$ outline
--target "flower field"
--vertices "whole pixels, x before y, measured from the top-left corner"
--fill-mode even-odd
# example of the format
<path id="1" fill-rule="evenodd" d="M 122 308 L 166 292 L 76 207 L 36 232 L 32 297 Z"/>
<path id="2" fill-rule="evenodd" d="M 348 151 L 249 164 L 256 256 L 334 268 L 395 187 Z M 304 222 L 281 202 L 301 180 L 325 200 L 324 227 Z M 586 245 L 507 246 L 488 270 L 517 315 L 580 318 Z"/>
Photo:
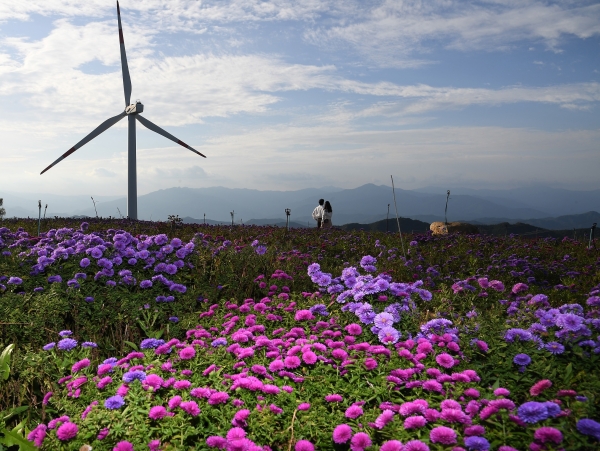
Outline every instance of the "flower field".
<path id="1" fill-rule="evenodd" d="M 600 450 L 600 252 L 572 239 L 532 239 L 470 235 L 405 235 L 403 244 L 397 234 L 306 229 L 286 230 L 274 227 L 186 225 L 120 220 L 48 220 L 38 238 L 36 220 L 0 221 L 0 350 L 7 349 L 0 359 L 0 449 L 89 450 L 201 450 L 254 451 L 371 450 L 375 451 Z"/>

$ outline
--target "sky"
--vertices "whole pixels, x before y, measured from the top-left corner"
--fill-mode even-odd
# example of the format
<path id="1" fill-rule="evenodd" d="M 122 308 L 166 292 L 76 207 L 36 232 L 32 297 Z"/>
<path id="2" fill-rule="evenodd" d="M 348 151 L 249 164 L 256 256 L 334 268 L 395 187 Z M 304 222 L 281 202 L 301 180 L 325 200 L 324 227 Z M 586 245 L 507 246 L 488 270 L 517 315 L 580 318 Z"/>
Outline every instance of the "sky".
<path id="1" fill-rule="evenodd" d="M 391 174 L 397 187 L 413 189 L 430 185 L 498 189 L 536 185 L 582 190 L 597 189 L 600 158 L 600 2 L 584 0 L 425 0 L 122 0 L 120 4 L 126 52 L 133 86 L 132 101 L 137 98 L 145 105 L 142 115 L 207 156 L 203 158 L 137 124 L 137 174 L 139 195 L 171 187 L 218 187 L 287 190 L 327 186 L 353 188 L 368 183 L 389 185 Z M 105 120 L 125 110 L 115 1 L 104 0 L 0 0 L 0 191 L 123 196 L 127 191 L 127 120 L 123 120 L 41 176 L 40 172 Z"/>

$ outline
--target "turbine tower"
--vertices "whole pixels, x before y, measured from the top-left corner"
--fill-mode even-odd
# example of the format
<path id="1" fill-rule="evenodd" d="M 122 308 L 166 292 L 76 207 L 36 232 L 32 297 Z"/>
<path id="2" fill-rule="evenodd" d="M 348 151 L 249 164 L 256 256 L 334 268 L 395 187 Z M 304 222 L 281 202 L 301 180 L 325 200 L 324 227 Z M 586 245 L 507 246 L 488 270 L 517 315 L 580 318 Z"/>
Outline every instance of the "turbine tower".
<path id="1" fill-rule="evenodd" d="M 128 115 L 128 183 L 127 212 L 128 218 L 137 220 L 137 186 L 136 163 L 136 126 L 135 121 L 137 120 L 148 129 L 155 132 L 205 158 L 204 155 L 140 115 L 143 111 L 144 105 L 140 102 L 130 103 L 132 87 L 126 56 L 120 13 L 119 3 L 117 0 L 118 30 L 119 30 L 120 52 L 125 100 L 125 111 L 116 116 L 109 118 L 50 165 L 42 171 L 40 175 L 47 171 L 96 137 L 117 123 Z"/>

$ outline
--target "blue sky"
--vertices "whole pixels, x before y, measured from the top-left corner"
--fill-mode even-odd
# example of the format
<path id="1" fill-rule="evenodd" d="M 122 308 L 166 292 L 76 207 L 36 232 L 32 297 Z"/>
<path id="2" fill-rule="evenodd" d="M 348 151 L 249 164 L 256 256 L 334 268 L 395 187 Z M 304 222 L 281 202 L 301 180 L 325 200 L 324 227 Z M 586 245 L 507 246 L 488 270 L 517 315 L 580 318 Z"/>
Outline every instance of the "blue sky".
<path id="1" fill-rule="evenodd" d="M 367 183 L 388 184 L 392 173 L 398 186 L 407 189 L 431 185 L 460 185 L 476 188 L 503 188 L 541 184 L 574 189 L 597 189 L 600 133 L 600 4 L 592 1 L 312 0 L 160 0 L 120 1 L 134 99 L 144 102 L 144 116 L 208 156 L 205 160 L 138 125 L 138 194 L 175 186 L 219 186 L 283 190 L 330 185 L 349 188 Z M 126 120 L 119 123 L 40 177 L 41 171 L 104 120 L 124 110 L 115 2 L 103 0 L 33 0 L 0 4 L 0 190 L 120 196 L 126 192 Z"/>

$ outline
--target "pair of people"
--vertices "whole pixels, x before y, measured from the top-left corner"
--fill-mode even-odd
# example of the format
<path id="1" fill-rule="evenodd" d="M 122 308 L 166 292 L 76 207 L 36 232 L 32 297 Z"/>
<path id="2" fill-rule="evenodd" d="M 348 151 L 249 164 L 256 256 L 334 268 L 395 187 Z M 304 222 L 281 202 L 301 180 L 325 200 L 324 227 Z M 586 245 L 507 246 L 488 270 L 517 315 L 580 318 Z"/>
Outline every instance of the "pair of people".
<path id="1" fill-rule="evenodd" d="M 313 211 L 312 216 L 317 222 L 317 228 L 332 228 L 332 208 L 330 202 L 323 199 L 319 199 L 319 204 Z"/>

